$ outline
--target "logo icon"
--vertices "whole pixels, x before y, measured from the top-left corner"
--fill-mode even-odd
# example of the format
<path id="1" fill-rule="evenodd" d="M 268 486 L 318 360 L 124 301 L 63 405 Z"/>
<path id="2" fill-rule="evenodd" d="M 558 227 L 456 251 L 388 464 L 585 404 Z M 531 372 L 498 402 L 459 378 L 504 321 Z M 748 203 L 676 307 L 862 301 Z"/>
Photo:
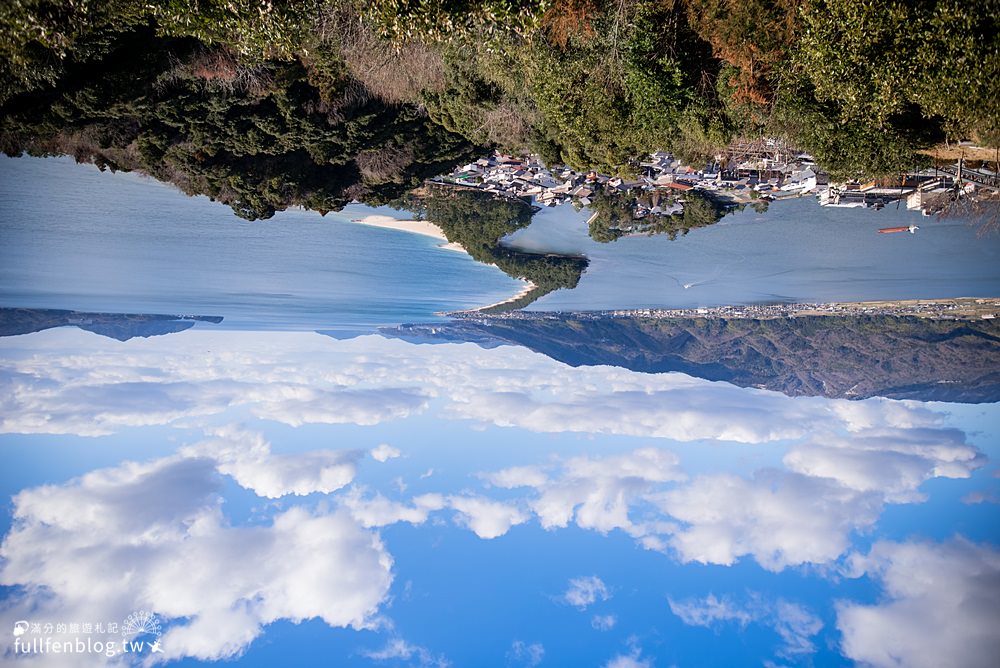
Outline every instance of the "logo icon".
<path id="1" fill-rule="evenodd" d="M 150 653 L 162 653 L 163 651 L 159 639 L 150 644 Z"/>
<path id="2" fill-rule="evenodd" d="M 122 627 L 122 636 L 127 638 L 142 635 L 151 635 L 157 638 L 161 636 L 162 632 L 159 620 L 153 613 L 141 610 L 131 613 L 124 621 Z"/>
<path id="3" fill-rule="evenodd" d="M 13 637 L 19 637 L 26 633 L 29 627 L 29 622 L 25 620 L 20 620 L 15 622 L 13 632 Z"/>

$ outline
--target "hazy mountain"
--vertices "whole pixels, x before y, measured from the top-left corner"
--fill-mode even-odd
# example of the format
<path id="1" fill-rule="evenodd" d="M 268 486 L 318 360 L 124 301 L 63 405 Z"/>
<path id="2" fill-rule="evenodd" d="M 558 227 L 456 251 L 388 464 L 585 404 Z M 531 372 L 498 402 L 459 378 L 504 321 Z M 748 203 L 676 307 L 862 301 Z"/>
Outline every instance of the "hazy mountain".
<path id="1" fill-rule="evenodd" d="M 859 399 L 875 396 L 974 403 L 1000 401 L 1000 322 L 931 320 L 909 317 L 804 317 L 762 320 L 617 318 L 566 315 L 557 317 L 508 318 L 456 321 L 447 326 L 407 325 L 382 332 L 389 336 L 419 337 L 522 345 L 570 365 L 610 365 L 651 373 L 678 371 L 697 377 L 778 391 L 791 396 L 818 396 Z"/>
<path id="2" fill-rule="evenodd" d="M 36 332 L 56 327 L 72 326 L 104 336 L 124 341 L 137 337 L 148 337 L 179 332 L 191 328 L 197 322 L 219 323 L 224 318 L 217 316 L 184 316 L 153 314 L 129 314 L 93 313 L 52 309 L 0 308 L 0 336 L 11 336 Z"/>

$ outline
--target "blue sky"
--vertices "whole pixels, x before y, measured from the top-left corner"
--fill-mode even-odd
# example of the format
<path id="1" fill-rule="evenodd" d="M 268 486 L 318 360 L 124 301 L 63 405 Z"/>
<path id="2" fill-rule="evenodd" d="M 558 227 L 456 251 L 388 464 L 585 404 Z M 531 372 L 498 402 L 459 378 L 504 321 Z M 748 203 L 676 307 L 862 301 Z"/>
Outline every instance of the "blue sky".
<path id="1" fill-rule="evenodd" d="M 372 336 L 343 341 L 308 333 L 205 331 L 121 343 L 66 328 L 0 340 L 2 490 L 7 502 L 0 572 L 2 621 L 122 618 L 134 609 L 153 610 L 163 622 L 162 653 L 140 659 L 189 665 L 219 659 L 243 665 L 496 666 L 849 665 L 853 659 L 877 665 L 988 665 L 998 646 L 996 602 L 1000 589 L 996 406 L 795 398 L 672 374 L 648 375 L 608 367 L 572 368 L 518 347 L 483 350 L 469 344 L 422 346 Z M 95 657 L 62 656 L 43 665 L 95 665 Z"/>

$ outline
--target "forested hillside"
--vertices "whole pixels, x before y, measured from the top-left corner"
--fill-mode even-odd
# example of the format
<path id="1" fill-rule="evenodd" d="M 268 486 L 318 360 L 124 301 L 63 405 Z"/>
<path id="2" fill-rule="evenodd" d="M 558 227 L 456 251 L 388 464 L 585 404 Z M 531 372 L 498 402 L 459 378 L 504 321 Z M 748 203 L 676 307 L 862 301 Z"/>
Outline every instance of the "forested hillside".
<path id="1" fill-rule="evenodd" d="M 995 147 L 1000 136 L 1000 2 L 934 1 L 861 3 L 846 0 L 380 0 L 255 1 L 173 0 L 164 3 L 25 0 L 0 7 L 0 26 L 8 37 L 0 48 L 1 135 L 5 152 L 68 153 L 114 168 L 137 169 L 227 202 L 242 216 L 258 219 L 293 203 L 329 211 L 354 198 L 378 203 L 397 196 L 427 175 L 463 160 L 478 146 L 538 152 L 547 162 L 625 174 L 634 159 L 653 150 L 669 150 L 695 163 L 740 138 L 777 136 L 810 153 L 834 176 L 863 178 L 893 175 L 921 160 L 915 151 L 943 140 L 969 139 Z"/>

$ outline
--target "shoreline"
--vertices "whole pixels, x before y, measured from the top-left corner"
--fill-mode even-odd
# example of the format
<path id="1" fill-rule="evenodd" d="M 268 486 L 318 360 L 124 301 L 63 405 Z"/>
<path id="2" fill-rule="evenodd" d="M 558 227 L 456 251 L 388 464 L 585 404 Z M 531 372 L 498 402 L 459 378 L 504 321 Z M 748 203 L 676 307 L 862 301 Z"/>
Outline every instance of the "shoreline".
<path id="1" fill-rule="evenodd" d="M 485 310 L 490 309 L 514 302 L 529 294 L 538 287 L 529 280 L 523 279 L 526 283 L 519 292 L 508 298 L 495 303 L 460 312 L 461 313 L 480 313 Z"/>
<path id="2" fill-rule="evenodd" d="M 487 314 L 472 310 L 451 313 L 452 317 L 465 318 L 553 319 L 569 316 L 585 319 L 613 318 L 686 319 L 773 319 L 801 317 L 860 316 L 888 316 L 951 320 L 1000 320 L 1000 297 L 986 298 L 956 298 L 884 300 L 845 302 L 739 305 L 680 309 L 641 309 L 561 312 L 555 311 L 513 311 L 500 314 Z"/>
<path id="3" fill-rule="evenodd" d="M 351 223 L 386 229 L 390 229 L 433 238 L 445 242 L 438 245 L 438 248 L 466 253 L 465 248 L 457 243 L 449 242 L 447 237 L 439 226 L 429 221 L 409 220 L 401 220 L 385 215 L 374 214 L 360 218 L 350 219 Z"/>

